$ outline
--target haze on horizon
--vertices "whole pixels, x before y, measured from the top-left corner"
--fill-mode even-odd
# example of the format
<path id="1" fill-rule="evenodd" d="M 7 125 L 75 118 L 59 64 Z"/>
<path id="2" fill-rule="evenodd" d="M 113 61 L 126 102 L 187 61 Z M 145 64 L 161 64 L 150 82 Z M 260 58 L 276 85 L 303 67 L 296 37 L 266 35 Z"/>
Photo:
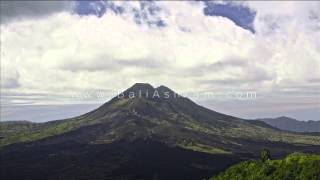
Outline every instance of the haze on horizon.
<path id="1" fill-rule="evenodd" d="M 190 98 L 196 102 L 216 111 L 244 118 L 257 118 L 287 116 L 303 120 L 320 120 L 320 2 L 310 1 L 261 2 L 257 1 L 239 2 L 213 2 L 191 1 L 177 2 L 131 1 L 127 2 L 119 1 L 1 1 L 0 11 L 1 23 L 1 120 L 24 120 L 43 121 L 52 120 L 80 115 L 101 105 L 119 92 L 128 88 L 137 82 L 149 83 L 155 86 L 164 85 L 179 93 L 194 92 L 212 92 L 220 94 L 231 92 L 256 92 L 257 99 L 241 100 L 234 98 Z M 96 95 L 102 92 L 107 95 L 96 98 Z"/>

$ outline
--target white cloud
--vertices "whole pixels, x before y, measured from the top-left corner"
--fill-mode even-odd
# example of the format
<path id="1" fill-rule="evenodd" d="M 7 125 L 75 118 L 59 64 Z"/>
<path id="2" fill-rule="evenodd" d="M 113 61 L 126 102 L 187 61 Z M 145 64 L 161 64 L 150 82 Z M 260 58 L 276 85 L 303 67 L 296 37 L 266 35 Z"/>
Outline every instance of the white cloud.
<path id="1" fill-rule="evenodd" d="M 318 10 L 320 7 L 320 3 L 315 1 L 313 2 L 298 2 L 294 1 L 272 2 L 263 2 L 251 1 L 247 3 L 249 7 L 257 11 L 257 16 L 254 23 L 257 32 L 268 46 L 271 56 L 269 59 L 269 66 L 274 65 L 275 71 L 277 75 L 276 82 L 280 84 L 286 84 L 286 82 L 297 83 L 302 83 L 320 76 L 320 13 Z"/>
<path id="2" fill-rule="evenodd" d="M 253 34 L 234 24 L 231 20 L 221 17 L 204 16 L 202 11 L 203 3 L 175 2 L 157 2 L 162 9 L 160 16 L 166 23 L 168 27 L 160 28 L 151 28 L 145 25 L 137 25 L 132 19 L 132 14 L 117 15 L 112 13 L 108 13 L 100 18 L 93 16 L 80 16 L 66 12 L 54 13 L 45 18 L 39 19 L 32 18 L 1 24 L 1 63 L 2 89 L 7 92 L 40 93 L 52 94 L 56 96 L 70 94 L 88 89 L 112 89 L 117 90 L 126 88 L 136 82 L 149 82 L 156 85 L 164 84 L 178 91 L 195 90 L 253 89 L 265 93 L 271 93 L 276 89 L 283 89 L 295 85 L 304 85 L 320 76 L 319 25 L 319 19 L 310 19 L 306 9 L 311 12 L 320 4 L 293 2 L 288 4 L 275 2 L 271 4 L 256 2 L 251 2 L 247 5 L 257 11 L 257 17 L 255 23 L 257 34 Z M 10 81 L 19 82 L 19 87 L 9 89 L 5 84 Z M 231 64 L 229 59 L 235 59 L 244 66 Z M 217 64 L 229 63 L 228 66 L 212 67 Z M 314 82 L 312 87 L 319 86 L 319 82 Z M 128 8 L 131 2 L 126 2 Z M 303 95 L 305 89 L 300 89 Z M 279 6 L 272 7 L 275 3 Z"/>

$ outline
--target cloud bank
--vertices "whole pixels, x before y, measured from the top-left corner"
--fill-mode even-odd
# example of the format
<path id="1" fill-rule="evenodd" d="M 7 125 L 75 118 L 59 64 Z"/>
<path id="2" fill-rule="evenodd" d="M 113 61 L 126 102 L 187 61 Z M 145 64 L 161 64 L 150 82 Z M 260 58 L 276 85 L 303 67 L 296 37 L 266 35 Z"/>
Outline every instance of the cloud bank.
<path id="1" fill-rule="evenodd" d="M 52 2 L 54 7 L 37 2 L 21 11 L 22 2 L 11 3 L 11 10 L 1 11 L 1 16 L 5 17 L 1 24 L 1 91 L 18 95 L 6 99 L 5 105 L 14 105 L 25 102 L 33 104 L 86 103 L 88 102 L 70 98 L 76 92 L 82 92 L 100 90 L 108 92 L 122 90 L 136 82 L 148 82 L 156 86 L 163 84 L 179 92 L 190 91 L 215 91 L 221 92 L 230 90 L 247 91 L 255 91 L 259 94 L 256 102 L 261 104 L 267 100 L 274 104 L 290 101 L 290 112 L 302 107 L 298 103 L 305 102 L 304 108 L 319 108 L 320 100 L 320 24 L 319 2 L 254 2 L 236 3 L 232 6 L 241 6 L 250 9 L 256 13 L 252 26 L 256 32 L 251 31 L 240 26 L 230 19 L 222 16 L 208 16 L 203 12 L 207 5 L 203 2 L 156 2 L 156 7 L 161 9 L 156 13 L 156 20 L 161 19 L 166 26 L 151 26 L 147 23 L 137 23 L 133 7 L 142 6 L 137 2 L 116 2 L 116 5 L 123 8 L 123 13 L 118 13 L 114 11 L 107 11 L 99 16 L 78 14 L 70 10 L 72 4 L 64 2 Z M 45 94 L 50 100 L 44 98 L 28 100 L 16 98 L 21 94 Z M 212 109 L 219 105 L 216 101 L 209 103 L 205 101 L 197 100 L 202 104 L 211 104 Z M 105 102 L 107 98 L 93 101 L 97 103 Z M 273 111 L 267 107 L 266 111 Z"/>

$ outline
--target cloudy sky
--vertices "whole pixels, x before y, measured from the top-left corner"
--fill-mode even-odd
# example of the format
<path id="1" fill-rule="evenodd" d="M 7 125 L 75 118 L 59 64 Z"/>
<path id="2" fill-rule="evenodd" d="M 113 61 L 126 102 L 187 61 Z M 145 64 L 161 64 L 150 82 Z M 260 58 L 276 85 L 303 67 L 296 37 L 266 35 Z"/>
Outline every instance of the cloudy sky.
<path id="1" fill-rule="evenodd" d="M 165 85 L 179 93 L 202 92 L 212 92 L 219 95 L 211 98 L 191 97 L 195 102 L 217 111 L 245 118 L 272 117 L 284 115 L 303 120 L 320 120 L 320 2 L 289 2 L 261 2 L 257 1 L 247 2 L 195 2 L 187 1 L 181 2 L 93 1 L 51 1 L 45 2 L 33 1 L 0 1 L 1 25 L 1 120 L 22 120 L 43 121 L 79 115 L 97 107 L 121 90 L 126 89 L 136 82 L 147 82 L 154 86 Z M 256 92 L 256 99 L 226 98 L 224 94 L 236 93 Z"/>

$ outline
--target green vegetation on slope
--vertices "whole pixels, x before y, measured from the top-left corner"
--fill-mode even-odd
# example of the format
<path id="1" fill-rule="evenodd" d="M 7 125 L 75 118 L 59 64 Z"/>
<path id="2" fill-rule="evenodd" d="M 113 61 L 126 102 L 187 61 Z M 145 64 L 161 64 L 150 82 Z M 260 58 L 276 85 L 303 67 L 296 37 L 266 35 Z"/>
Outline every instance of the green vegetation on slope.
<path id="1" fill-rule="evenodd" d="M 35 140 L 41 139 L 66 132 L 72 130 L 75 126 L 75 121 L 57 121 L 55 122 L 41 123 L 21 122 L 17 123 L 13 122 L 2 122 L 0 123 L 1 133 L 0 147 L 3 146 L 14 143 L 21 142 L 29 142 Z"/>
<path id="2" fill-rule="evenodd" d="M 231 167 L 217 176 L 211 178 L 210 180 L 227 180 L 231 179 L 244 180 L 254 180 L 258 179 L 271 180 L 320 180 L 320 155 L 314 155 L 299 153 L 294 153 L 281 160 L 268 160 L 264 162 L 254 160 L 246 161 Z"/>
<path id="3" fill-rule="evenodd" d="M 35 123 L 23 121 L 21 122 L 13 122 L 15 121 L 7 122 L 0 122 L 0 147 L 5 146 L 11 144 L 25 142 L 29 142 L 57 135 L 73 130 L 77 129 L 83 126 L 93 125 L 92 124 L 98 123 L 88 118 L 84 118 L 80 117 L 68 119 L 63 120 L 51 121 L 43 123 Z"/>
<path id="4" fill-rule="evenodd" d="M 193 142 L 189 143 L 179 144 L 179 146 L 185 149 L 189 149 L 194 151 L 207 153 L 212 154 L 232 154 L 232 153 L 222 149 L 198 143 L 194 143 Z"/>

